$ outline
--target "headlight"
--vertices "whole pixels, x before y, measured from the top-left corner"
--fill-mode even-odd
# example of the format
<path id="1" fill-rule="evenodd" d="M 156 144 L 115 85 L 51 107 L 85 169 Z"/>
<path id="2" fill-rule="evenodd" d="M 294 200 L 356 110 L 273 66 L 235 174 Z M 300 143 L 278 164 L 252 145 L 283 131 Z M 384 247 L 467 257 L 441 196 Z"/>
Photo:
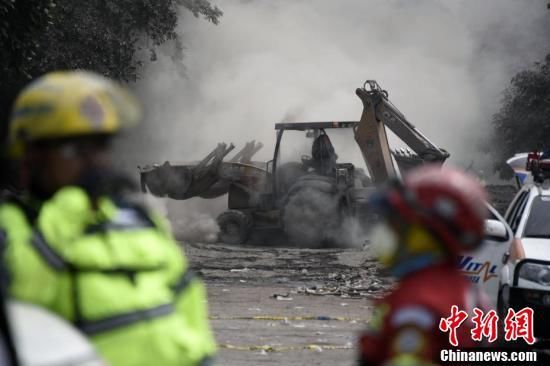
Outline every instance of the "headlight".
<path id="1" fill-rule="evenodd" d="M 522 265 L 519 271 L 519 277 L 530 281 L 538 283 L 545 286 L 550 286 L 550 265 L 537 264 L 533 263 L 527 263 Z"/>

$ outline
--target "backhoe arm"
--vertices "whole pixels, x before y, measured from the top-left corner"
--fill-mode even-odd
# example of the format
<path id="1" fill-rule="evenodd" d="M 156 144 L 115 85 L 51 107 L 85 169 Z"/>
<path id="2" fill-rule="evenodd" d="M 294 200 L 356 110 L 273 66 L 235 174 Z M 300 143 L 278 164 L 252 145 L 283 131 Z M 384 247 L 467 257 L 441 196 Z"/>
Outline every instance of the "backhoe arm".
<path id="1" fill-rule="evenodd" d="M 375 183 L 383 183 L 390 177 L 396 174 L 391 155 L 384 126 L 386 126 L 413 150 L 418 156 L 418 161 L 430 163 L 435 162 L 443 163 L 450 155 L 447 151 L 436 146 L 413 125 L 404 116 L 388 99 L 388 93 L 380 88 L 375 80 L 367 80 L 362 88 L 357 88 L 356 93 L 362 101 L 364 107 L 360 122 L 355 130 L 355 138 L 362 152 L 370 174 Z"/>

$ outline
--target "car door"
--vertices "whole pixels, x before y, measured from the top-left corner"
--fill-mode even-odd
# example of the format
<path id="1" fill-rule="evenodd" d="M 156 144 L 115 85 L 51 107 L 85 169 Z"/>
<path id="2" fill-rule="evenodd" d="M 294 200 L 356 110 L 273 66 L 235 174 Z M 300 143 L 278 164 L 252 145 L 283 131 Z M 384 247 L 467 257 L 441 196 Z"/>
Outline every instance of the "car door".
<path id="1" fill-rule="evenodd" d="M 487 294 L 494 306 L 496 306 L 497 302 L 499 286 L 499 274 L 503 265 L 502 261 L 503 255 L 507 252 L 513 237 L 513 234 L 509 226 L 501 215 L 491 206 L 487 205 L 489 211 L 489 215 L 486 221 L 486 227 L 483 245 L 475 251 L 459 256 L 458 261 L 459 267 L 463 274 L 473 283 L 481 287 L 483 291 Z"/>

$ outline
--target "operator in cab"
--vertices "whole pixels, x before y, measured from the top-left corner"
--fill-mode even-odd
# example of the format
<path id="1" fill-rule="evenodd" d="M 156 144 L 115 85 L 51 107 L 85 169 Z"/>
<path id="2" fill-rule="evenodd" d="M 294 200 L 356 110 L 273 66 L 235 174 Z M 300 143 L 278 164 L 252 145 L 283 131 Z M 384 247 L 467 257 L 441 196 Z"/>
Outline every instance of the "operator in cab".
<path id="1" fill-rule="evenodd" d="M 333 174 L 336 166 L 336 161 L 338 158 L 332 143 L 329 137 L 324 130 L 320 130 L 320 135 L 316 137 L 312 145 L 311 153 L 313 158 L 309 161 L 311 167 L 317 174 L 329 176 Z"/>

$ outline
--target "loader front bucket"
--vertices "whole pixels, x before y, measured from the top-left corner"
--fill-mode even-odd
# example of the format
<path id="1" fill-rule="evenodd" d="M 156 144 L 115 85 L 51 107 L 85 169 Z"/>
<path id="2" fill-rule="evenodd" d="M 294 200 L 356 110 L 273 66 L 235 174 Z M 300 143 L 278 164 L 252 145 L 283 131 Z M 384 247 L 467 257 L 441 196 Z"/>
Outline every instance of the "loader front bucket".
<path id="1" fill-rule="evenodd" d="M 171 165 L 168 161 L 161 165 L 148 166 L 140 169 L 140 175 L 141 187 L 143 192 L 149 192 L 155 196 L 181 200 L 199 196 L 205 196 L 212 198 L 227 193 L 228 185 L 222 183 L 222 178 L 220 175 L 220 168 L 223 162 L 224 157 L 234 148 L 234 144 L 227 145 L 221 142 L 215 149 L 202 160 L 196 164 L 190 165 Z M 211 191 L 213 188 L 215 192 Z"/>
<path id="2" fill-rule="evenodd" d="M 168 197 L 174 199 L 184 199 L 193 181 L 193 176 L 192 167 L 184 166 L 173 166 L 168 162 L 166 162 L 159 166 L 148 167 L 140 171 L 140 180 L 143 193 L 144 192 L 149 192 L 155 196 L 160 197 Z"/>

